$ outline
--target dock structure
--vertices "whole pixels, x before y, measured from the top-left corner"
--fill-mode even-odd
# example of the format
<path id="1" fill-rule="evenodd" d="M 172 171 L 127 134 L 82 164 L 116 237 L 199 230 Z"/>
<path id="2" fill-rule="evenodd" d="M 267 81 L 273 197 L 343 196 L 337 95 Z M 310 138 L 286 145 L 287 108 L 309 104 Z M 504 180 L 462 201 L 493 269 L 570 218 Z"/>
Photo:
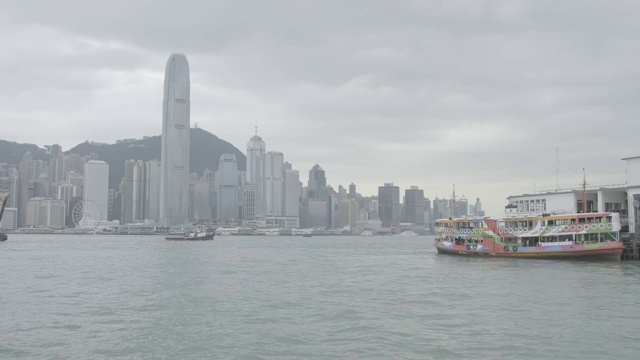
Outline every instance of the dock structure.
<path id="1" fill-rule="evenodd" d="M 625 249 L 622 255 L 622 260 L 636 260 L 636 261 L 640 260 L 640 240 L 636 239 L 630 239 L 628 236 L 621 239 L 625 246 Z"/>

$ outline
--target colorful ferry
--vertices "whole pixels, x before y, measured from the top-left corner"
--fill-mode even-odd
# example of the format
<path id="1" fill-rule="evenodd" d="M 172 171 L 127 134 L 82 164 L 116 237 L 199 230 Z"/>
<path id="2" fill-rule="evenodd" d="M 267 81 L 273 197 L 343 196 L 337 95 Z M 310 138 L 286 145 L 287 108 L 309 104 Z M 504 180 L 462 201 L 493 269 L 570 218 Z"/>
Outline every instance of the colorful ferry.
<path id="1" fill-rule="evenodd" d="M 575 259 L 579 258 L 594 259 L 620 260 L 625 246 L 620 240 L 620 214 L 611 212 L 603 213 L 556 214 L 526 215 L 521 214 L 499 219 L 483 218 L 455 218 L 436 220 L 436 237 L 434 245 L 439 253 L 472 256 L 481 256 L 554 259 L 563 258 Z"/>

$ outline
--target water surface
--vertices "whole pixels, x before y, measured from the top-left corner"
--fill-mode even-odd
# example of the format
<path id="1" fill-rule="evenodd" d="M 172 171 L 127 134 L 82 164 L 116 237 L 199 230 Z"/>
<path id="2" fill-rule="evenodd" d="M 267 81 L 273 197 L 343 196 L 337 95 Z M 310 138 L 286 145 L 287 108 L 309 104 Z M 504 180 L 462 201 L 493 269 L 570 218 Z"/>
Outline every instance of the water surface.
<path id="1" fill-rule="evenodd" d="M 477 258 L 438 255 L 432 245 L 432 237 L 218 237 L 212 242 L 169 242 L 160 237 L 33 235 L 9 235 L 9 241 L 0 244 L 0 358 L 133 359 L 219 358 L 224 359 L 362 359 L 489 359 L 633 359 L 640 353 L 640 267 L 637 262 L 595 262 Z"/>

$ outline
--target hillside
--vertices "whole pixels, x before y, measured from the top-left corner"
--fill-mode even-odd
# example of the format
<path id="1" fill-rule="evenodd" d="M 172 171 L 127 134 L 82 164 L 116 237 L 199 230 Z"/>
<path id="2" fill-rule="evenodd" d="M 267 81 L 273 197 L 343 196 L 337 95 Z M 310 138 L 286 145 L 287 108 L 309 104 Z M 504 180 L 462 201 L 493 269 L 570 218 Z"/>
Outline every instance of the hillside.
<path id="1" fill-rule="evenodd" d="M 153 136 L 139 140 L 123 143 L 102 145 L 87 143 L 80 144 L 65 152 L 65 154 L 75 153 L 81 156 L 96 153 L 99 159 L 109 163 L 109 187 L 116 189 L 124 175 L 124 164 L 126 160 L 141 160 L 146 161 L 155 159 L 159 160 L 161 153 L 161 136 Z M 238 164 L 238 169 L 244 171 L 246 167 L 246 156 L 231 144 L 202 129 L 192 127 L 191 131 L 190 164 L 190 171 L 201 175 L 205 169 L 217 170 L 220 157 L 224 153 L 233 153 L 236 157 Z M 17 165 L 26 151 L 30 151 L 35 159 L 47 160 L 46 150 L 30 144 L 19 144 L 12 142 L 0 140 L 0 162 L 4 162 Z"/>

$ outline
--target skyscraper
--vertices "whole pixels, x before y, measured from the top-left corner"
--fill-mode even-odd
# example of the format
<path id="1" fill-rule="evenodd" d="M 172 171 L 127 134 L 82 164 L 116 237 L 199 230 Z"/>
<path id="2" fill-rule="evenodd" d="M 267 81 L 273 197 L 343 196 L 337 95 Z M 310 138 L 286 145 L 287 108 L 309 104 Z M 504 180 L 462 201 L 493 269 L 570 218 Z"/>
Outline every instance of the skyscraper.
<path id="1" fill-rule="evenodd" d="M 257 180 L 258 172 L 258 158 L 265 154 L 265 143 L 260 136 L 257 135 L 257 126 L 256 129 L 256 133 L 250 140 L 247 144 L 246 161 L 247 182 L 251 184 L 256 184 L 258 179 Z"/>
<path id="2" fill-rule="evenodd" d="M 280 152 L 268 152 L 258 158 L 258 178 L 256 188 L 256 216 L 283 216 L 283 187 L 284 165 L 283 154 Z"/>
<path id="3" fill-rule="evenodd" d="M 188 223 L 189 173 L 190 119 L 190 86 L 188 61 L 185 55 L 172 53 L 166 63 L 164 86 L 163 113 L 161 153 L 161 169 L 162 175 L 160 183 L 160 223 L 166 226 L 177 225 Z"/>
<path id="4" fill-rule="evenodd" d="M 410 189 L 405 189 L 405 195 L 404 214 L 406 222 L 418 225 L 423 225 L 424 223 L 425 204 L 424 191 L 420 189 L 416 186 L 411 186 Z"/>
<path id="5" fill-rule="evenodd" d="M 217 185 L 217 220 L 226 220 L 237 219 L 239 216 L 239 195 L 237 160 L 234 154 L 224 153 L 221 157 L 219 163 L 219 168 L 217 174 L 218 178 Z"/>
<path id="6" fill-rule="evenodd" d="M 308 190 L 309 198 L 315 198 L 326 199 L 327 196 L 326 181 L 325 171 L 316 163 L 309 171 Z"/>
<path id="7" fill-rule="evenodd" d="M 400 211 L 401 207 L 400 203 L 399 188 L 391 183 L 385 183 L 384 186 L 380 186 L 378 189 L 379 209 L 379 217 L 382 222 L 382 227 L 398 227 L 400 220 Z"/>

